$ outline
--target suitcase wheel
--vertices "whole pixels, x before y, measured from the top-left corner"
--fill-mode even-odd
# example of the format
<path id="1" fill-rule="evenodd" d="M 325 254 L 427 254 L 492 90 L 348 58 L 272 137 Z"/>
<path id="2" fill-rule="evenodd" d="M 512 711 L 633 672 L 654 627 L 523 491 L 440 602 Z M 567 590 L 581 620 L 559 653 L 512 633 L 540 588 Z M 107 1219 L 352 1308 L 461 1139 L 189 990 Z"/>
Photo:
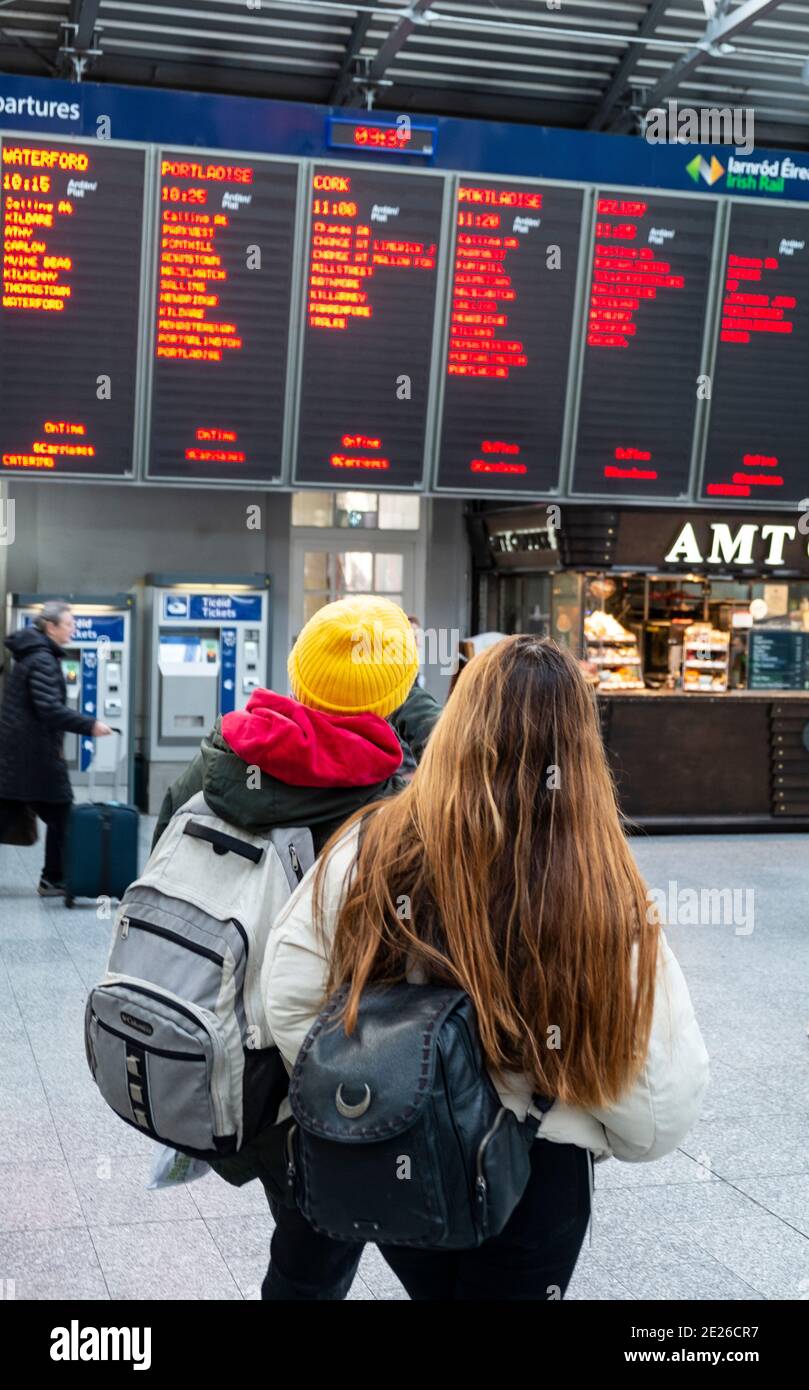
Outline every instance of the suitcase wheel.
<path id="1" fill-rule="evenodd" d="M 64 906 L 69 909 L 73 907 L 75 900 L 72 896 L 66 895 L 64 901 Z"/>

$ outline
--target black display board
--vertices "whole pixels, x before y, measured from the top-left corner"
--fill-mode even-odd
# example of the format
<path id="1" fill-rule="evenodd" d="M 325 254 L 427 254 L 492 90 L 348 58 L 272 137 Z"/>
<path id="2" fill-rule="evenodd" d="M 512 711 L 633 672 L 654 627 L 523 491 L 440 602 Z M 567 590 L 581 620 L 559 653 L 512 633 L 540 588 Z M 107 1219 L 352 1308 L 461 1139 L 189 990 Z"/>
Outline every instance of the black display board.
<path id="1" fill-rule="evenodd" d="M 149 476 L 186 479 L 274 481 L 281 477 L 294 231 L 298 170 L 295 164 L 166 151 L 161 151 L 157 222 L 158 241 Z"/>
<path id="2" fill-rule="evenodd" d="M 78 144 L 5 136 L 2 141 L 3 294 L 0 309 L 0 460 L 3 472 L 31 475 L 76 474 L 123 476 L 132 470 L 144 181 L 144 152 L 100 143 Z"/>
<path id="3" fill-rule="evenodd" d="M 309 239 L 296 473 L 297 481 L 343 486 L 411 487 L 422 479 L 436 288 L 436 273 L 444 184 L 441 178 L 372 169 L 317 164 L 311 174 Z"/>
<path id="4" fill-rule="evenodd" d="M 749 636 L 748 670 L 747 683 L 750 690 L 809 690 L 809 633 L 783 629 L 751 629 Z"/>
<path id="5" fill-rule="evenodd" d="M 736 204 L 731 209 L 728 248 L 724 269 L 722 310 L 715 366 L 703 496 L 749 498 L 765 502 L 796 502 L 809 495 L 809 211 L 800 208 Z"/>
<path id="6" fill-rule="evenodd" d="M 583 367 L 582 393 L 571 491 L 613 497 L 679 497 L 687 494 L 716 212 L 715 203 L 639 190 L 598 196 L 594 252 Z"/>
<path id="7" fill-rule="evenodd" d="M 501 184 L 462 178 L 458 191 L 457 223 L 437 486 L 472 491 L 543 493 L 558 488 L 569 356 L 572 332 L 583 196 L 581 190 L 522 183 Z"/>

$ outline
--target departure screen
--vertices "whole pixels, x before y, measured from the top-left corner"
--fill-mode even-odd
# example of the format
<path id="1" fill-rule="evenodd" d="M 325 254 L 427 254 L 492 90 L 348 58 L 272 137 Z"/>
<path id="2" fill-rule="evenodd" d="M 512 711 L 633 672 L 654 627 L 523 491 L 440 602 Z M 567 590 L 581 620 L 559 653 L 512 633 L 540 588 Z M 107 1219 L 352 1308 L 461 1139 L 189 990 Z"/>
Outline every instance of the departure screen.
<path id="1" fill-rule="evenodd" d="M 715 204 L 692 199 L 622 193 L 598 197 L 593 261 L 584 357 L 580 414 L 572 484 L 572 492 L 608 496 L 679 497 L 687 492 L 688 486 L 715 219 Z"/>
<path id="2" fill-rule="evenodd" d="M 297 170 L 295 164 L 225 159 L 218 163 L 216 156 L 161 151 L 159 241 L 154 329 L 151 434 L 149 476 L 203 479 L 271 481 L 281 476 Z"/>
<path id="3" fill-rule="evenodd" d="M 580 234 L 582 195 L 578 190 L 523 184 L 488 186 L 477 180 L 463 180 L 458 190 L 457 223 L 443 414 L 437 486 L 470 490 L 544 492 L 558 487 Z"/>
<path id="4" fill-rule="evenodd" d="M 759 499 L 769 502 L 799 501 L 809 494 L 809 214 L 801 209 L 739 204 L 732 207 L 708 439 L 703 496 Z"/>
<path id="5" fill-rule="evenodd" d="M 318 166 L 311 175 L 311 212 L 296 477 L 305 482 L 413 486 L 422 478 L 436 287 L 436 269 L 444 187 L 442 178 L 370 169 Z"/>
<path id="6" fill-rule="evenodd" d="M 0 460 L 5 471 L 44 475 L 59 473 L 122 476 L 132 471 L 144 177 L 144 153 L 98 143 L 60 143 L 6 136 L 2 143 L 3 292 L 0 313 Z"/>

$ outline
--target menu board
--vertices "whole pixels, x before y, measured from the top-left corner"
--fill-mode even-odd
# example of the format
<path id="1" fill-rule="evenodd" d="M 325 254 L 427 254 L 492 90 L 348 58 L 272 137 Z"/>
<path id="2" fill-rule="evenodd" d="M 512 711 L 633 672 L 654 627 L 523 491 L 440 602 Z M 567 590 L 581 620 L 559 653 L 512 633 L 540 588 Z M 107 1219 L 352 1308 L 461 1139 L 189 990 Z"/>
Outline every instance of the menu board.
<path id="1" fill-rule="evenodd" d="M 631 192 L 598 197 L 591 285 L 584 352 L 582 390 L 572 485 L 572 492 L 613 497 L 679 497 L 687 494 L 715 220 L 715 204 L 691 198 Z"/>
<path id="2" fill-rule="evenodd" d="M 0 461 L 5 472 L 123 476 L 132 471 L 144 177 L 144 152 L 97 143 L 73 144 L 6 136 L 2 142 L 2 183 L 3 287 L 0 311 Z"/>
<path id="3" fill-rule="evenodd" d="M 161 151 L 158 216 L 158 257 L 153 352 L 154 359 L 149 468 L 149 476 L 202 479 L 271 481 L 281 476 L 297 174 L 294 163 L 235 159 Z"/>
<path id="4" fill-rule="evenodd" d="M 364 168 L 316 165 L 310 177 L 311 222 L 307 252 L 307 285 L 295 479 L 340 486 L 411 487 L 422 480 L 436 288 L 436 273 L 444 184 L 441 178 Z"/>
<path id="5" fill-rule="evenodd" d="M 797 502 L 809 494 L 809 389 L 809 210 L 774 206 L 755 206 L 745 203 L 732 206 L 727 257 L 724 269 L 722 311 L 714 376 L 703 496 L 751 498 L 768 502 Z"/>
<path id="6" fill-rule="evenodd" d="M 582 212 L 581 190 L 531 184 L 487 184 L 478 180 L 462 180 L 458 191 L 450 321 L 437 486 L 464 490 L 537 493 L 558 488 Z"/>
<path id="7" fill-rule="evenodd" d="M 809 633 L 784 629 L 752 629 L 749 635 L 748 686 L 751 690 L 779 689 L 784 690 L 809 690 Z"/>

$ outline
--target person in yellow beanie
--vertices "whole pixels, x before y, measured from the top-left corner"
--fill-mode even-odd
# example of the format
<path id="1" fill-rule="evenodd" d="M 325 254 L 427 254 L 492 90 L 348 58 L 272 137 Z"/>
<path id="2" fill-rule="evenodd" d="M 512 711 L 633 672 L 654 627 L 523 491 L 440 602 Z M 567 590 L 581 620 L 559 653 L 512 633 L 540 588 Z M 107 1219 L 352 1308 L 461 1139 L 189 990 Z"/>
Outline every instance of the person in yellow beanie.
<path id="1" fill-rule="evenodd" d="M 413 686 L 419 669 L 419 655 L 411 624 L 402 609 L 391 600 L 374 596 L 359 595 L 329 604 L 317 611 L 302 630 L 290 653 L 288 671 L 292 694 L 299 701 L 313 708 L 339 714 L 373 713 L 386 718 L 402 705 Z"/>
<path id="2" fill-rule="evenodd" d="M 253 691 L 245 708 L 220 717 L 195 759 L 165 796 L 152 844 L 156 843 L 174 813 L 201 790 L 214 813 L 240 829 L 263 835 L 278 827 L 309 827 L 316 855 L 351 814 L 405 788 L 403 773 L 414 767 L 440 711 L 435 700 L 414 684 L 419 665 L 417 645 L 407 615 L 390 599 L 358 595 L 324 606 L 309 620 L 294 643 L 287 666 L 292 697 L 262 688 Z M 281 1205 L 284 1123 L 276 1123 L 241 1148 L 235 1155 L 213 1161 L 213 1169 L 237 1186 L 257 1178 L 262 1180 L 276 1224 L 272 1239 L 270 1265 L 262 1286 L 262 1299 L 287 1301 L 340 1300 L 348 1294 L 362 1250 L 361 1244 L 335 1241 L 316 1233 L 297 1209 Z"/>

